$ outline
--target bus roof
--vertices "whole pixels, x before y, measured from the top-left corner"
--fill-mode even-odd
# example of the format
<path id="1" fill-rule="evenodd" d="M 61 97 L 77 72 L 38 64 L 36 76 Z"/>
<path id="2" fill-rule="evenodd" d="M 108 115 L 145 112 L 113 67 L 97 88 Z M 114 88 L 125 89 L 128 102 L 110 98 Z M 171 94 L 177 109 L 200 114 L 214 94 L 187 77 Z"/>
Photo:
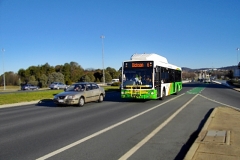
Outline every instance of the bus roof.
<path id="1" fill-rule="evenodd" d="M 147 53 L 141 54 L 135 53 L 137 54 L 133 54 L 130 59 L 130 61 L 154 61 L 154 66 L 162 66 L 167 68 L 178 69 L 176 70 L 181 70 L 181 67 L 178 67 L 174 65 L 168 63 L 167 59 L 166 58 L 155 53 Z"/>
<path id="2" fill-rule="evenodd" d="M 131 60 L 154 60 L 159 61 L 164 63 L 168 63 L 167 59 L 164 57 L 154 53 L 147 54 L 145 53 L 143 54 L 134 54 L 131 56 Z"/>

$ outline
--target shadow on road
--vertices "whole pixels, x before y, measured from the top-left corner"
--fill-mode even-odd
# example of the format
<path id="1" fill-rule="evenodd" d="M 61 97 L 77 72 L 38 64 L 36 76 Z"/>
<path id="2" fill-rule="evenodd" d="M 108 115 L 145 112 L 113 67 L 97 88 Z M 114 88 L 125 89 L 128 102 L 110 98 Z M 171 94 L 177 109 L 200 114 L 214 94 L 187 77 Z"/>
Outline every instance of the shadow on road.
<path id="1" fill-rule="evenodd" d="M 175 160 L 177 160 L 184 159 L 184 158 L 192 145 L 193 145 L 194 142 L 198 136 L 203 127 L 210 115 L 214 109 L 215 108 L 213 108 L 209 110 L 205 116 L 201 121 L 196 131 L 193 132 L 186 143 L 183 145 L 180 151 L 175 158 Z"/>
<path id="2" fill-rule="evenodd" d="M 52 107 L 57 107 L 57 105 L 55 105 L 52 99 L 44 99 L 40 100 L 36 105 L 37 106 Z"/>

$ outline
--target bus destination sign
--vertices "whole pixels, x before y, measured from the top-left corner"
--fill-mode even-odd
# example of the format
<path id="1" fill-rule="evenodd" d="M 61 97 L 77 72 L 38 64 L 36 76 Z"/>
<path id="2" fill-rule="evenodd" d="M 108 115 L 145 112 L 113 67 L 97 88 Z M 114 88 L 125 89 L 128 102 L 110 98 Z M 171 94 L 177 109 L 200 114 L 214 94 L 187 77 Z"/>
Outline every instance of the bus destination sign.
<path id="1" fill-rule="evenodd" d="M 137 61 L 133 62 L 124 62 L 124 68 L 149 68 L 153 67 L 153 61 Z"/>

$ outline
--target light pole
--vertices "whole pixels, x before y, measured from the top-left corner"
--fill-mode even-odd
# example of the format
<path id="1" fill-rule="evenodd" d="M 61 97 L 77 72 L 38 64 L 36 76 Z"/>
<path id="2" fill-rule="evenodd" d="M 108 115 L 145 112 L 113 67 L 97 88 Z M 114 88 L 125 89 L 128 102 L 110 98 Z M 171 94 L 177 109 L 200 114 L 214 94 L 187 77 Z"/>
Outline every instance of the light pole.
<path id="1" fill-rule="evenodd" d="M 2 48 L 2 52 L 3 52 L 2 56 L 3 70 L 3 77 L 4 89 L 5 91 L 5 78 L 4 65 L 4 50 L 5 52 L 4 48 Z"/>
<path id="2" fill-rule="evenodd" d="M 102 59 L 103 73 L 103 84 L 105 84 L 105 78 L 104 65 L 104 44 L 103 39 L 106 37 L 103 35 L 99 37 L 102 39 Z"/>

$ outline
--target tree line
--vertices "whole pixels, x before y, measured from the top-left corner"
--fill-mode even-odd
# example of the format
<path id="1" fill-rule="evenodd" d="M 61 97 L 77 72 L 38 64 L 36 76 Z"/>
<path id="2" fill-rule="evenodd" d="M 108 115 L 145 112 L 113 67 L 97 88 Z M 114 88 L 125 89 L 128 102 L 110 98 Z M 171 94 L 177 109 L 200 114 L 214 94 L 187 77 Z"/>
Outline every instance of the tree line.
<path id="1" fill-rule="evenodd" d="M 26 69 L 19 69 L 17 73 L 9 72 L 5 72 L 5 84 L 6 86 L 11 85 L 18 85 L 30 83 L 30 84 L 37 85 L 40 87 L 47 87 L 53 82 L 61 82 L 66 84 L 69 85 L 73 83 L 82 81 L 95 82 L 103 82 L 103 70 L 101 69 L 94 69 L 92 68 L 84 69 L 76 62 L 69 62 L 71 63 L 66 63 L 63 65 L 50 66 L 48 63 L 44 64 L 45 65 L 31 66 Z M 120 74 L 120 70 L 115 70 L 114 68 L 108 67 L 104 69 L 105 77 L 105 82 L 109 82 L 113 79 L 119 78 Z M 4 86 L 4 78 L 2 74 L 0 77 L 0 84 Z"/>

